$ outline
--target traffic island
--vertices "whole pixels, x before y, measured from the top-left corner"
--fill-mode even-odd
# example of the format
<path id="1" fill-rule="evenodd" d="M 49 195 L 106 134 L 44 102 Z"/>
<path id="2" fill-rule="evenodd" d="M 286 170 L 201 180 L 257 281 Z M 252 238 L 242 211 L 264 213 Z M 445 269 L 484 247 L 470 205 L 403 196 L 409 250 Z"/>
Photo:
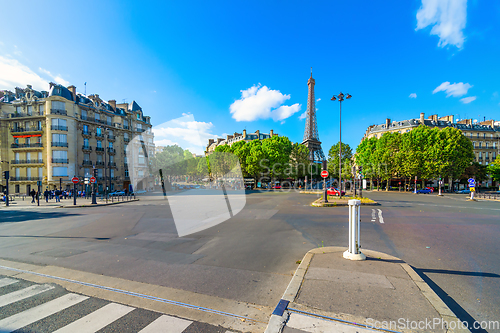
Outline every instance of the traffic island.
<path id="1" fill-rule="evenodd" d="M 316 207 L 331 207 L 348 206 L 348 201 L 352 199 L 356 199 L 361 201 L 361 205 L 380 205 L 379 203 L 375 201 L 368 198 L 363 198 L 347 196 L 342 196 L 344 197 L 340 198 L 337 196 L 328 196 L 328 203 L 324 202 L 323 196 L 321 196 L 321 197 L 311 203 L 311 206 Z"/>

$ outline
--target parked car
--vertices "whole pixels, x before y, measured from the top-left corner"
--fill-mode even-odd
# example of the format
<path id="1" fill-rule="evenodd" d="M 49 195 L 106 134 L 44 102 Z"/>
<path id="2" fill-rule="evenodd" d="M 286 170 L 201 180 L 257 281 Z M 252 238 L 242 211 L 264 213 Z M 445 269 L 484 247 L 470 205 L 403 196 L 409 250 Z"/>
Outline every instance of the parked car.
<path id="1" fill-rule="evenodd" d="M 336 188 L 330 187 L 332 188 L 327 188 L 327 195 L 331 195 L 340 196 L 340 191 Z M 343 196 L 345 195 L 345 191 L 341 191 L 341 195 Z"/>
<path id="2" fill-rule="evenodd" d="M 117 191 L 109 193 L 110 196 L 121 196 L 125 195 L 125 192 L 123 191 Z"/>
<path id="3" fill-rule="evenodd" d="M 434 192 L 434 188 L 432 187 L 427 187 L 424 189 L 429 189 L 431 192 L 432 194 Z"/>
<path id="4" fill-rule="evenodd" d="M 275 185 L 274 186 L 273 184 L 272 189 L 281 189 L 281 185 L 277 184 Z"/>
<path id="5" fill-rule="evenodd" d="M 417 189 L 416 193 L 427 194 L 432 193 L 432 190 L 428 189 L 429 188 L 426 188 L 418 190 Z"/>
<path id="6" fill-rule="evenodd" d="M 470 190 L 466 189 L 462 190 L 460 190 L 455 192 L 455 193 L 460 194 L 470 194 Z"/>

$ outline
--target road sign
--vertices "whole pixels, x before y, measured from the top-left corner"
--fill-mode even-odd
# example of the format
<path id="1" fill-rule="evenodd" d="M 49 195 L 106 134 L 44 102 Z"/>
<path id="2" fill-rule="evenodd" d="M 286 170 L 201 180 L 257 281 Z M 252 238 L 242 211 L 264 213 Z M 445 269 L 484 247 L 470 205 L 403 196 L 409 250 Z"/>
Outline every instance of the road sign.
<path id="1" fill-rule="evenodd" d="M 473 192 L 475 192 L 475 187 L 470 187 L 470 191 Z"/>
<path id="2" fill-rule="evenodd" d="M 79 182 L 79 178 L 77 177 L 73 177 L 72 180 L 73 183 L 76 184 Z"/>
<path id="3" fill-rule="evenodd" d="M 96 182 L 96 178 L 94 177 L 90 177 L 90 183 L 94 184 Z"/>
<path id="4" fill-rule="evenodd" d="M 329 174 L 327 170 L 323 170 L 321 173 L 321 177 L 326 178 L 327 178 Z"/>
<path id="5" fill-rule="evenodd" d="M 473 178 L 469 178 L 471 179 L 468 179 L 469 185 L 470 187 L 474 187 L 475 183 L 475 180 Z"/>

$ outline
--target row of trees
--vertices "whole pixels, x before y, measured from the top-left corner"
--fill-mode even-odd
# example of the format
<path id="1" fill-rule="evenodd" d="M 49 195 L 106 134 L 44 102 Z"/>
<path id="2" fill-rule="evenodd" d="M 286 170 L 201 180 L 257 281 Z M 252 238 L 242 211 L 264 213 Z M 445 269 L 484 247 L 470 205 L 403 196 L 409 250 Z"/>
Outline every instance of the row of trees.
<path id="1" fill-rule="evenodd" d="M 233 171 L 238 171 L 245 177 L 276 179 L 276 180 L 292 178 L 294 179 L 301 178 L 310 173 L 308 156 L 309 152 L 307 148 L 300 144 L 291 142 L 287 137 L 275 136 L 264 140 L 240 141 L 230 145 L 223 145 L 216 147 L 215 151 L 207 157 L 194 157 L 189 150 L 184 150 L 177 145 L 167 146 L 153 157 L 150 164 L 152 173 L 158 175 L 161 168 L 164 175 L 171 177 L 187 176 L 194 178 L 216 178 L 224 176 Z M 241 169 L 233 170 L 238 165 L 238 161 Z M 320 172 L 319 167 L 318 170 L 313 170 L 316 174 Z"/>
<path id="2" fill-rule="evenodd" d="M 459 129 L 448 127 L 443 129 L 421 126 L 404 134 L 396 133 L 386 133 L 380 138 L 373 137 L 362 141 L 356 150 L 355 160 L 356 164 L 363 167 L 363 175 L 367 178 L 388 181 L 393 178 L 413 179 L 416 175 L 419 179 L 434 179 L 449 177 L 453 180 L 460 178 L 471 165 L 474 158 L 472 142 L 462 134 Z"/>

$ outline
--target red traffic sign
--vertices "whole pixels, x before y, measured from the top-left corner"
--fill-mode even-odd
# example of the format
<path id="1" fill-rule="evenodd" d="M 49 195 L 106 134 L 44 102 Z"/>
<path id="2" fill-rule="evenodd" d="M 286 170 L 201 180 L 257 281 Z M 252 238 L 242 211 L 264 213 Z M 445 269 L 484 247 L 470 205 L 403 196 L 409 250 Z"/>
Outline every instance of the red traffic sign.
<path id="1" fill-rule="evenodd" d="M 329 174 L 327 170 L 323 170 L 321 173 L 321 177 L 323 178 L 327 178 Z"/>
<path id="2" fill-rule="evenodd" d="M 94 177 L 90 177 L 90 183 L 92 183 L 92 184 L 96 182 L 96 178 Z"/>
<path id="3" fill-rule="evenodd" d="M 78 184 L 79 180 L 79 178 L 78 177 L 74 177 L 73 176 L 72 181 L 74 184 Z"/>

